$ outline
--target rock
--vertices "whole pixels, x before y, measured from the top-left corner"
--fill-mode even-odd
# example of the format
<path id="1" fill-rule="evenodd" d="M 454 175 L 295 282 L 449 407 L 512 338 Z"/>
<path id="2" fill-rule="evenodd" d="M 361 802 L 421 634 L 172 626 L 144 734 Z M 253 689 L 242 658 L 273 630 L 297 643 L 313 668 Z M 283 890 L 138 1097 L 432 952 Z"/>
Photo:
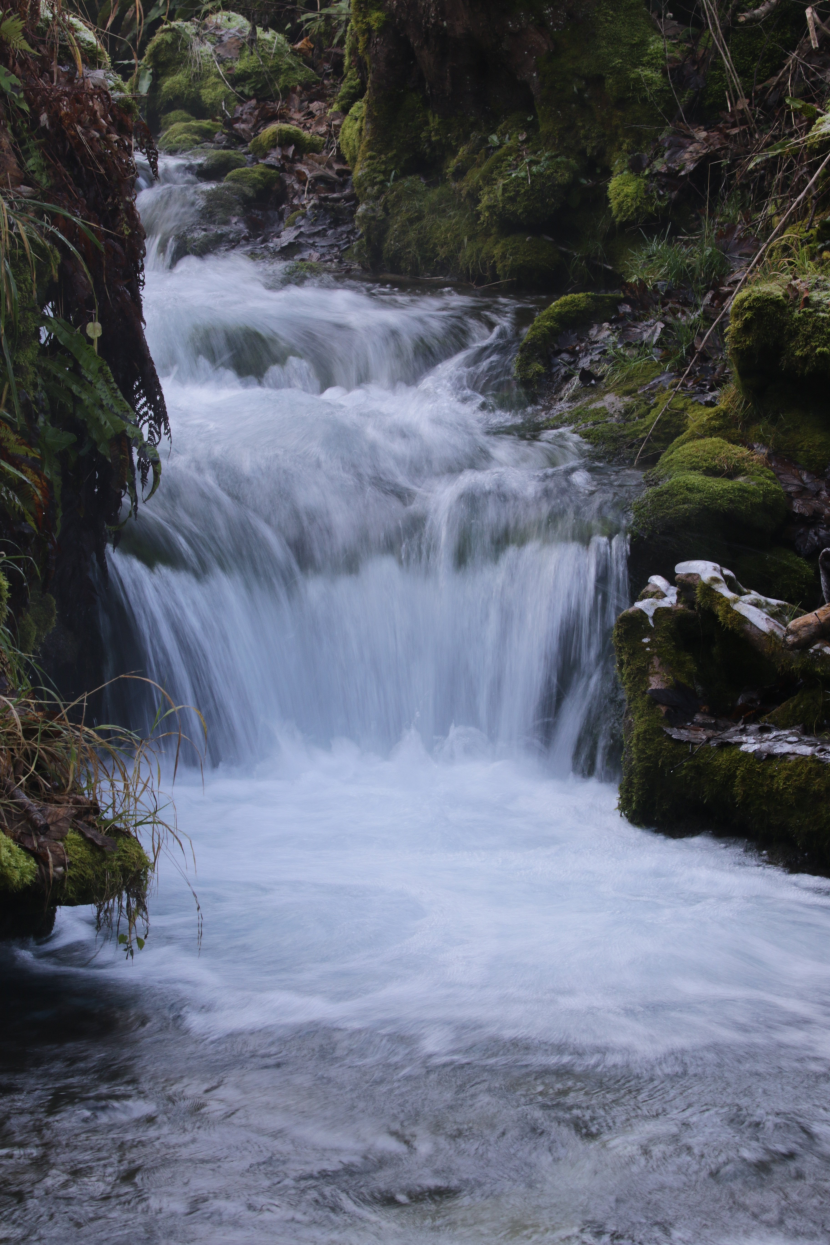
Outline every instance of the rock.
<path id="1" fill-rule="evenodd" d="M 818 865 L 830 865 L 830 736 L 823 733 L 830 724 L 830 645 L 821 640 L 806 650 L 794 651 L 785 642 L 793 609 L 786 603 L 746 590 L 728 569 L 704 559 L 677 564 L 674 585 L 658 575 L 651 578 L 648 592 L 618 618 L 614 640 L 627 703 L 620 808 L 631 821 L 676 833 L 711 828 L 792 844 Z"/>

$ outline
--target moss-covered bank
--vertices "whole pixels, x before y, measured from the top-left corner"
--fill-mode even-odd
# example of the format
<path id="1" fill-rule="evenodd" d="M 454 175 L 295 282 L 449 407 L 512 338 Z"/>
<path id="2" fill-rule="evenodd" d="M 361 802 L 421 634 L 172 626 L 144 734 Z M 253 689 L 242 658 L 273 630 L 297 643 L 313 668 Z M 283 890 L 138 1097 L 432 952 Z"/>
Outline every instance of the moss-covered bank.
<path id="1" fill-rule="evenodd" d="M 678 565 L 677 588 L 655 576 L 636 605 L 619 617 L 614 638 L 627 705 L 620 808 L 633 823 L 679 833 L 712 827 L 741 832 L 764 842 L 783 842 L 803 853 L 817 868 L 830 866 L 830 736 L 824 734 L 830 724 L 830 648 L 824 643 L 805 653 L 788 652 L 783 643 L 784 623 L 797 610 L 747 592 L 721 567 L 701 562 Z"/>

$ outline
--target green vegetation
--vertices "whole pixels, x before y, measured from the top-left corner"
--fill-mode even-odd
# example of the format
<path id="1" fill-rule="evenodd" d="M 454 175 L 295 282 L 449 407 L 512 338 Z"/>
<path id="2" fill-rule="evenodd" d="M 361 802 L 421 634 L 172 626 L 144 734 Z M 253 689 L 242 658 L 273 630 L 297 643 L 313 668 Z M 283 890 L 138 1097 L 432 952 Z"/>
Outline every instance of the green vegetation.
<path id="1" fill-rule="evenodd" d="M 205 159 L 200 162 L 196 169 L 198 177 L 202 180 L 211 181 L 223 181 L 227 174 L 236 169 L 243 169 L 247 167 L 246 157 L 238 151 L 224 150 L 217 150 L 208 154 Z"/>
<path id="2" fill-rule="evenodd" d="M 729 713 L 744 689 L 768 686 L 794 667 L 787 653 L 779 657 L 761 654 L 713 611 L 706 592 L 699 589 L 695 606 L 656 609 L 652 625 L 644 612 L 632 608 L 620 616 L 614 633 L 618 665 L 626 696 L 628 711 L 620 808 L 634 824 L 667 828 L 673 833 L 714 826 L 740 831 L 763 841 L 786 841 L 806 852 L 820 865 L 830 863 L 830 767 L 812 758 L 759 759 L 734 747 L 695 747 L 672 740 L 664 731 L 666 720 L 648 692 L 656 675 L 664 687 L 677 680 L 694 690 L 711 714 Z M 775 725 L 824 725 L 830 674 L 816 663 L 802 660 L 797 671 L 811 684 L 768 718 Z"/>
<path id="3" fill-rule="evenodd" d="M 231 109 L 242 99 L 272 99 L 288 93 L 291 89 L 316 81 L 316 75 L 292 51 L 284 36 L 275 32 L 258 32 L 252 47 L 248 39 L 250 27 L 246 19 L 234 13 L 214 14 L 210 21 L 174 21 L 163 25 L 147 47 L 138 75 L 139 86 L 146 95 L 148 121 L 157 127 L 163 115 L 182 110 L 196 119 L 216 118 Z M 218 60 L 214 50 L 223 29 L 239 35 L 240 44 L 236 59 Z"/>
<path id="4" fill-rule="evenodd" d="M 159 141 L 160 149 L 171 154 L 176 154 L 188 151 L 204 143 L 211 141 L 213 137 L 221 128 L 221 124 L 213 121 L 180 121 L 171 125 L 162 135 Z"/>
<path id="5" fill-rule="evenodd" d="M 539 383 L 547 371 L 552 349 L 558 337 L 566 330 L 583 327 L 591 322 L 601 320 L 605 314 L 613 315 L 620 299 L 613 295 L 584 293 L 563 296 L 536 317 L 520 347 L 515 367 L 516 376 L 524 384 L 531 387 Z"/>
<path id="6" fill-rule="evenodd" d="M 300 154 L 320 153 L 325 145 L 322 136 L 310 134 L 293 125 L 279 123 L 269 126 L 252 140 L 249 148 L 253 156 L 262 159 L 275 147 L 294 147 Z"/>
<path id="7" fill-rule="evenodd" d="M 659 204 L 649 183 L 644 177 L 626 171 L 614 177 L 609 184 L 608 196 L 613 218 L 618 225 L 640 225 L 659 214 Z"/>
<path id="8" fill-rule="evenodd" d="M 251 167 L 237 168 L 228 173 L 224 180 L 224 186 L 239 187 L 258 198 L 265 197 L 281 183 L 280 174 L 274 169 L 261 164 Z"/>

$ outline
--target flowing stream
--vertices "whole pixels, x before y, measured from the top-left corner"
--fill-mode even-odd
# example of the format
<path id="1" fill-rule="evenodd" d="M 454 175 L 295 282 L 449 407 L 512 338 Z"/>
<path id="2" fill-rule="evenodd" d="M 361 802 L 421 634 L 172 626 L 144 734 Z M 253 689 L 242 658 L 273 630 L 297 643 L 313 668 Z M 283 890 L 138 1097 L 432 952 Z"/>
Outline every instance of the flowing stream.
<path id="1" fill-rule="evenodd" d="M 185 877 L 163 859 L 147 946 L 128 964 L 84 911 L 63 911 L 48 942 L 3 949 L 0 961 L 8 1017 L 0 1036 L 0 1241 L 344 1245 L 527 1241 L 573 1245 L 775 1245 L 826 1241 L 830 1232 L 830 892 L 825 879 L 783 874 L 740 845 L 705 836 L 677 841 L 629 826 L 615 810 L 619 703 L 608 636 L 627 595 L 625 518 L 638 478 L 587 461 L 580 440 L 567 432 L 534 433 L 510 388 L 510 366 L 528 309 L 516 300 L 334 280 L 239 256 L 187 259 L 168 270 L 157 241 L 191 210 L 197 191 L 170 161 L 164 185 L 143 192 L 141 207 L 154 239 L 145 299 L 150 343 L 164 381 L 174 435 L 161 489 L 113 555 L 104 618 L 113 671 L 140 670 L 204 713 L 209 733 L 204 784 L 190 765 L 175 783 L 179 825 L 192 838 L 198 869 Z M 155 703 L 134 685 L 110 706 L 138 726 L 152 717 Z M 205 914 L 201 949 L 188 878 Z"/>

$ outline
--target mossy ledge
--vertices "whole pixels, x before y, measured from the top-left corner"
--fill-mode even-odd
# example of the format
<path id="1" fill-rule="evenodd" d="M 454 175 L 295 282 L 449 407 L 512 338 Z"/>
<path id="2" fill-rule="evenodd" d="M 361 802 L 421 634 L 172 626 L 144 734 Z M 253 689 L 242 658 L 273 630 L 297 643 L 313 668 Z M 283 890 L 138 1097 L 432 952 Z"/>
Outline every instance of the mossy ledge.
<path id="1" fill-rule="evenodd" d="M 678 564 L 675 586 L 655 575 L 636 604 L 619 617 L 614 636 L 619 672 L 627 699 L 620 809 L 635 824 L 679 834 L 709 829 L 742 833 L 764 844 L 781 844 L 798 853 L 801 862 L 822 870 L 830 867 L 830 738 L 825 732 L 830 724 L 830 646 L 821 641 L 807 652 L 790 652 L 784 643 L 785 625 L 795 611 L 785 603 L 747 592 L 726 569 L 705 561 Z"/>
<path id="2" fill-rule="evenodd" d="M 69 829 L 62 843 L 66 862 L 51 871 L 0 830 L 0 937 L 42 936 L 50 932 L 58 906 L 94 906 L 100 910 L 117 904 L 126 896 L 143 908 L 152 867 L 149 857 L 137 839 L 129 833 L 120 832 L 107 836 L 113 843 L 109 850 L 89 841 L 78 831 Z"/>

